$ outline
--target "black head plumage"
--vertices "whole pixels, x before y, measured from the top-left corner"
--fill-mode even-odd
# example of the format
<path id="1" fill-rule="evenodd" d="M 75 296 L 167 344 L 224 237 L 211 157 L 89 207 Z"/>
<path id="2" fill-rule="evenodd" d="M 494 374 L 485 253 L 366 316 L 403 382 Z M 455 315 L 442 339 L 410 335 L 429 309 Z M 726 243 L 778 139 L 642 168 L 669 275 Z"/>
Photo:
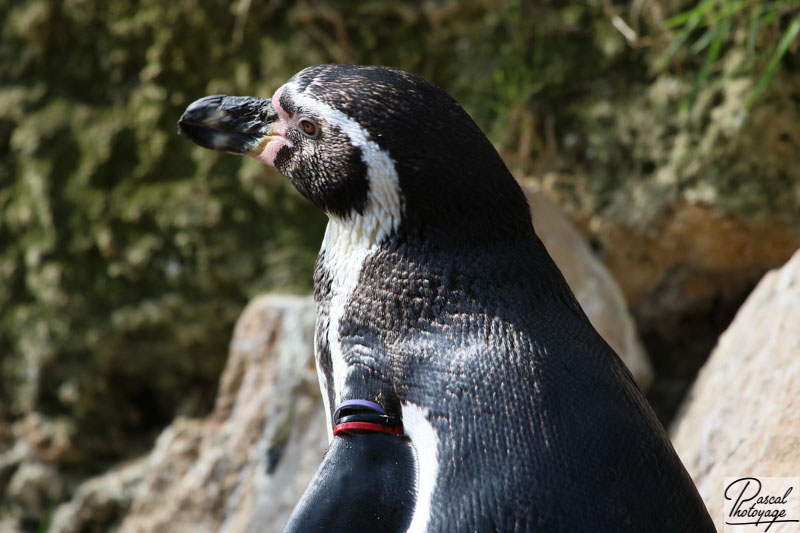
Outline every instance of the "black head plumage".
<path id="1" fill-rule="evenodd" d="M 364 127 L 381 149 L 388 152 L 395 164 L 405 207 L 402 227 L 412 235 L 419 232 L 430 238 L 432 232 L 444 232 L 450 238 L 475 242 L 529 237 L 532 233 L 527 203 L 522 192 L 491 143 L 462 107 L 444 91 L 416 75 L 390 67 L 342 65 L 319 65 L 305 69 L 292 78 L 298 90 L 339 110 Z"/>
<path id="2" fill-rule="evenodd" d="M 272 165 L 288 177 L 302 194 L 330 215 L 343 219 L 364 214 L 370 203 L 370 190 L 395 188 L 402 221 L 394 226 L 405 238 L 478 243 L 531 238 L 533 233 L 525 197 L 488 139 L 458 103 L 444 91 L 414 74 L 390 67 L 324 64 L 306 68 L 290 79 L 271 99 L 211 96 L 190 105 L 179 123 L 179 133 L 208 148 L 253 155 Z M 238 124 L 251 124 L 266 117 L 270 122 L 244 132 L 236 129 Z M 271 140 L 277 138 L 282 142 L 269 156 Z M 378 183 L 391 173 L 396 183 Z M 238 116 L 257 109 L 258 116 Z M 372 145 L 380 151 L 377 161 Z"/>

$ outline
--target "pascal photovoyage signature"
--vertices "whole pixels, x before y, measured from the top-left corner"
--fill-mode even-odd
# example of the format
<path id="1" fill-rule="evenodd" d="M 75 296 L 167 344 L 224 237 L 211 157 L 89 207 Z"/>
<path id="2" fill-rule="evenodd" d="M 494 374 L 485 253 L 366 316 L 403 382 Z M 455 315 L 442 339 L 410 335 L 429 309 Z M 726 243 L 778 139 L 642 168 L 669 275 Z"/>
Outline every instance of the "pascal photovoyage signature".
<path id="1" fill-rule="evenodd" d="M 787 508 L 790 504 L 789 497 L 793 490 L 794 486 L 789 486 L 782 495 L 761 494 L 762 484 L 758 478 L 750 477 L 743 477 L 729 483 L 725 489 L 724 498 L 734 502 L 726 518 L 726 525 L 764 525 L 767 532 L 774 523 L 800 522 L 800 519 L 793 519 L 787 516 Z"/>

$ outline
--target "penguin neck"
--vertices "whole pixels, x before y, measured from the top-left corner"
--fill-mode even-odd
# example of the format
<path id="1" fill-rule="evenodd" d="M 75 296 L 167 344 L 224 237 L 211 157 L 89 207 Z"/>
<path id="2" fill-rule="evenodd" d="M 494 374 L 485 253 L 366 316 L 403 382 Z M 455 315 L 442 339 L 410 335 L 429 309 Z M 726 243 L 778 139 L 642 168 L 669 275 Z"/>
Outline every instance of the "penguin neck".
<path id="1" fill-rule="evenodd" d="M 351 213 L 349 217 L 330 216 L 314 273 L 315 299 L 317 306 L 317 324 L 315 334 L 315 349 L 323 398 L 326 408 L 326 413 L 330 415 L 334 406 L 345 398 L 345 382 L 348 372 L 340 336 L 340 325 L 343 320 L 350 300 L 358 285 L 362 270 L 369 257 L 378 251 L 382 243 L 396 233 L 400 217 L 386 216 L 386 212 L 368 206 L 364 213 Z"/>
<path id="2" fill-rule="evenodd" d="M 329 220 L 322 243 L 318 260 L 317 268 L 325 272 L 323 276 L 330 285 L 325 297 L 343 305 L 356 286 L 365 260 L 379 249 L 382 243 L 396 235 L 400 224 L 399 207 L 395 205 L 388 205 L 384 202 L 369 202 L 363 213 L 352 211 L 345 217 L 329 214 Z M 319 299 L 320 287 L 314 287 Z M 315 286 L 318 281 L 315 274 Z"/>
<path id="3" fill-rule="evenodd" d="M 367 212 L 360 214 L 355 212 L 346 218 L 335 216 L 330 216 L 323 240 L 321 250 L 332 259 L 336 256 L 347 256 L 369 250 L 377 246 L 388 237 L 396 233 L 398 223 L 393 217 L 383 218 L 375 213 Z"/>

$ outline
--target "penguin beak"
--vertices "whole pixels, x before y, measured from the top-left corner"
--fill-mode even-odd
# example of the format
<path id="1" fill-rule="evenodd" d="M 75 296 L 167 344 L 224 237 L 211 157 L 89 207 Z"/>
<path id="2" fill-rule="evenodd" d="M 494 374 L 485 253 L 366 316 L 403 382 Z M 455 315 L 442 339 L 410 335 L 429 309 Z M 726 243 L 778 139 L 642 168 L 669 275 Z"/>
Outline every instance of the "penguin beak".
<path id="1" fill-rule="evenodd" d="M 178 122 L 178 133 L 196 144 L 209 149 L 242 155 L 259 156 L 273 136 L 273 125 L 279 119 L 270 99 L 251 97 L 238 97 L 221 95 L 203 97 L 189 105 Z"/>

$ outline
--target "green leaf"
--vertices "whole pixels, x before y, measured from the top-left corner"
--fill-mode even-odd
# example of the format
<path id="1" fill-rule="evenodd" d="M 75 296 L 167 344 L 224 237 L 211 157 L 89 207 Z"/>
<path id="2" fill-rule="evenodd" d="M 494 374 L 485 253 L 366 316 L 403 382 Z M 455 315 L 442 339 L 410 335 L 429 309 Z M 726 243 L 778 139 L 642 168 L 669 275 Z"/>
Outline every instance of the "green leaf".
<path id="1" fill-rule="evenodd" d="M 747 52 L 752 55 L 754 55 L 756 51 L 755 49 L 757 36 L 761 26 L 761 17 L 764 10 L 763 4 L 759 4 L 750 14 L 750 25 L 746 45 Z"/>
<path id="2" fill-rule="evenodd" d="M 700 38 L 690 47 L 690 51 L 695 54 L 699 54 L 706 49 L 718 33 L 718 27 L 719 26 L 715 25 L 708 28 Z"/>
<path id="3" fill-rule="evenodd" d="M 791 24 L 784 33 L 773 55 L 764 72 L 759 79 L 753 92 L 745 106 L 745 112 L 749 112 L 753 104 L 758 98 L 769 83 L 775 72 L 778 66 L 780 61 L 787 51 L 790 45 L 800 32 L 800 15 L 796 15 Z"/>
<path id="4" fill-rule="evenodd" d="M 667 66 L 677 52 L 684 44 L 700 22 L 701 18 L 699 16 L 689 20 L 678 35 L 672 42 L 666 51 L 656 63 L 655 68 L 656 71 L 661 71 Z"/>
<path id="5" fill-rule="evenodd" d="M 716 0 L 706 0 L 694 8 L 679 14 L 665 21 L 665 26 L 669 28 L 674 28 L 688 23 L 694 20 L 696 26 L 702 18 L 706 14 L 713 10 Z"/>
<path id="6" fill-rule="evenodd" d="M 681 111 L 688 111 L 693 104 L 699 89 L 706 81 L 711 70 L 720 56 L 722 46 L 728 38 L 731 24 L 731 19 L 724 19 L 718 24 L 711 27 L 710 46 L 704 62 L 698 74 L 697 80 L 692 90 L 687 98 L 681 103 Z"/>

